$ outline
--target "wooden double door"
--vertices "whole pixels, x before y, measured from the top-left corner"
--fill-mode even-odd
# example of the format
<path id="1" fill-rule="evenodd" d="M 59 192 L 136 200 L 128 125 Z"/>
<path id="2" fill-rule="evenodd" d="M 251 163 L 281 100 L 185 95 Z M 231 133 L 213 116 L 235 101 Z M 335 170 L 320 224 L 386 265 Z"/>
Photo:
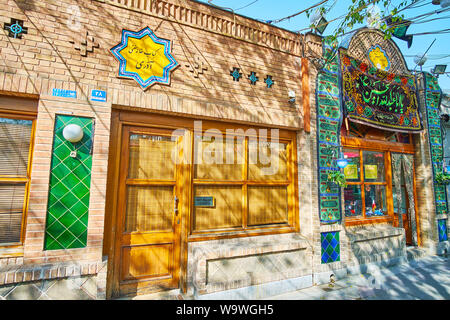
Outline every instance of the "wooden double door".
<path id="1" fill-rule="evenodd" d="M 184 173 L 182 160 L 186 155 L 185 141 L 189 140 L 189 132 L 184 130 L 175 130 L 123 125 L 119 146 L 120 161 L 117 161 L 118 165 L 117 204 L 114 243 L 114 257 L 113 296 L 134 295 L 142 294 L 179 287 L 180 271 L 180 240 L 183 212 L 185 205 L 187 188 L 182 188 L 187 182 Z"/>

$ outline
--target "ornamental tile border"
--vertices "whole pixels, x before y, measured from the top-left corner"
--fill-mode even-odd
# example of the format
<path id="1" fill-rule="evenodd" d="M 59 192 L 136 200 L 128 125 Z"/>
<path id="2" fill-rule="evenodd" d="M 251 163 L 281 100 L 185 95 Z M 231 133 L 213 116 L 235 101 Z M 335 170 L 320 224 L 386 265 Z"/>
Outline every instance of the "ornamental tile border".
<path id="1" fill-rule="evenodd" d="M 441 169 L 444 155 L 443 148 L 443 139 L 441 129 L 441 121 L 438 112 L 442 96 L 442 92 L 437 82 L 437 78 L 426 72 L 423 72 L 425 93 L 424 91 L 426 108 L 427 124 L 429 139 L 430 153 L 432 166 L 433 186 L 435 205 L 435 212 L 437 216 L 448 213 L 447 195 L 445 186 L 437 184 L 435 180 L 437 174 Z M 443 241 L 439 232 L 440 223 L 438 220 L 436 223 L 438 239 L 441 243 Z"/>
<path id="2" fill-rule="evenodd" d="M 318 71 L 316 88 L 317 118 L 317 147 L 318 173 L 319 181 L 318 185 L 319 199 L 319 217 L 321 224 L 329 224 L 336 223 L 341 221 L 341 189 L 337 186 L 331 186 L 327 180 L 327 170 L 339 170 L 336 160 L 339 151 L 340 141 L 340 129 L 342 121 L 341 94 L 339 76 L 339 63 L 336 43 L 328 43 L 324 38 L 323 47 L 323 57 L 328 60 L 322 69 Z"/>

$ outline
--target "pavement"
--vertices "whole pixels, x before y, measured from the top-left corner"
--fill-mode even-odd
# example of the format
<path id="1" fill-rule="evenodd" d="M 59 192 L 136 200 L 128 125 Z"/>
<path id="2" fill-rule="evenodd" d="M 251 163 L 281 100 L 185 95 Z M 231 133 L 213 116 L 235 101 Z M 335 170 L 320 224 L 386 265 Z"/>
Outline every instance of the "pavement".
<path id="1" fill-rule="evenodd" d="M 338 280 L 332 284 L 319 285 L 279 295 L 267 297 L 263 300 L 450 300 L 450 263 L 449 256 L 431 256 L 427 255 L 420 257 L 408 257 L 410 261 L 390 267 L 380 267 L 370 266 L 367 273 L 349 276 Z M 181 295 L 177 289 L 172 291 L 132 297 L 122 297 L 117 300 L 194 300 L 192 296 Z"/>
<path id="2" fill-rule="evenodd" d="M 387 268 L 374 268 L 367 273 L 347 277 L 336 281 L 333 285 L 328 284 L 307 288 L 292 292 L 270 297 L 264 300 L 450 300 L 450 261 L 448 256 L 428 256 L 402 264 Z"/>

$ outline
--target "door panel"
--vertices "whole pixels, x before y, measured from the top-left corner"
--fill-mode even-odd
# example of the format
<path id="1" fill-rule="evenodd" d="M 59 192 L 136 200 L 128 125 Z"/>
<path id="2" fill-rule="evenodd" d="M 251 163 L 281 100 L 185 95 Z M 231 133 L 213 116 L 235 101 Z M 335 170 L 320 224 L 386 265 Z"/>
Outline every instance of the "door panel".
<path id="1" fill-rule="evenodd" d="M 153 277 L 170 277 L 173 248 L 172 244 L 155 244 L 157 245 L 137 246 L 124 247 L 122 252 L 124 259 L 122 262 L 122 280 L 143 279 Z"/>
<path id="2" fill-rule="evenodd" d="M 117 264 L 120 271 L 116 273 L 119 295 L 139 294 L 166 289 L 177 288 L 179 284 L 180 248 L 180 216 L 178 208 L 180 193 L 180 167 L 178 159 L 183 155 L 182 143 L 184 138 L 184 133 L 177 131 L 177 135 L 172 136 L 172 130 L 127 126 L 123 126 L 121 161 L 119 177 L 118 219 L 116 240 Z"/>
<path id="3" fill-rule="evenodd" d="M 127 187 L 127 205 L 125 223 L 125 232 L 169 232 L 173 231 L 172 225 L 173 215 L 174 191 L 174 186 L 135 186 L 131 185 Z"/>

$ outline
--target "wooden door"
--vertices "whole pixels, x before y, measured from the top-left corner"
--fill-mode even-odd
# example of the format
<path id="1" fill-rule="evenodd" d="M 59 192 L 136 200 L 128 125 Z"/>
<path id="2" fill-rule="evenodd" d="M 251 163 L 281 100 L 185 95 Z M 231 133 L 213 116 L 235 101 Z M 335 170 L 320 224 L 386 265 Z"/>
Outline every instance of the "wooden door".
<path id="1" fill-rule="evenodd" d="M 118 295 L 128 295 L 141 294 L 179 287 L 180 265 L 180 243 L 181 217 L 179 205 L 181 193 L 180 185 L 184 179 L 180 179 L 181 171 L 179 161 L 183 154 L 182 142 L 185 137 L 183 132 L 178 129 L 176 135 L 170 130 L 151 128 L 124 126 L 122 131 L 121 156 L 119 179 L 117 224 L 115 246 L 115 257 L 118 270 L 115 274 L 116 292 L 118 286 Z"/>

